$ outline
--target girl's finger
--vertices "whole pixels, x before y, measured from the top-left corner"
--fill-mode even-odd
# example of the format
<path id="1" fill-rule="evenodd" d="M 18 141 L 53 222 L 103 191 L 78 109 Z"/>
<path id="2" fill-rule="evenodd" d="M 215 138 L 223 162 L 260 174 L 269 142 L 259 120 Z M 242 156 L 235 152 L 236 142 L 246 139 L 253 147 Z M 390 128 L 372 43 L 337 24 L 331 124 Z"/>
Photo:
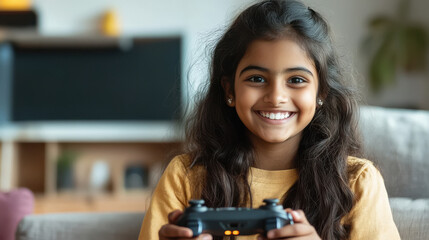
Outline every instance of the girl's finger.
<path id="1" fill-rule="evenodd" d="M 289 208 L 288 207 L 285 211 L 291 214 L 293 219 L 294 223 L 300 223 L 309 224 L 308 220 L 306 219 L 305 214 L 302 210 L 293 210 Z"/>
<path id="2" fill-rule="evenodd" d="M 310 224 L 305 216 L 304 212 L 301 210 L 293 210 L 289 208 L 285 209 L 285 211 L 291 214 L 294 222 L 295 223 L 291 225 L 287 225 L 279 229 L 270 230 L 267 234 L 267 238 L 269 239 L 278 238 L 291 237 L 306 236 L 310 236 L 315 234 L 317 235 L 314 227 Z"/>
<path id="3" fill-rule="evenodd" d="M 274 239 L 290 237 L 297 237 L 310 236 L 315 234 L 315 230 L 313 226 L 308 224 L 300 223 L 296 223 L 292 225 L 287 225 L 279 229 L 274 229 L 267 232 L 267 238 L 270 239 Z"/>
<path id="4" fill-rule="evenodd" d="M 267 238 L 263 235 L 258 235 L 257 240 L 267 240 Z"/>
<path id="5" fill-rule="evenodd" d="M 179 210 L 175 210 L 175 211 L 169 213 L 168 216 L 168 220 L 170 224 L 174 224 L 177 220 L 183 213 L 183 212 Z"/>
<path id="6" fill-rule="evenodd" d="M 212 235 L 208 234 L 202 234 L 198 236 L 197 239 L 198 240 L 211 240 L 213 239 Z"/>
<path id="7" fill-rule="evenodd" d="M 193 234 L 192 230 L 188 228 L 184 227 L 182 227 L 172 224 L 165 224 L 167 225 L 163 225 L 159 231 L 159 237 L 160 239 L 179 238 L 192 238 Z"/>

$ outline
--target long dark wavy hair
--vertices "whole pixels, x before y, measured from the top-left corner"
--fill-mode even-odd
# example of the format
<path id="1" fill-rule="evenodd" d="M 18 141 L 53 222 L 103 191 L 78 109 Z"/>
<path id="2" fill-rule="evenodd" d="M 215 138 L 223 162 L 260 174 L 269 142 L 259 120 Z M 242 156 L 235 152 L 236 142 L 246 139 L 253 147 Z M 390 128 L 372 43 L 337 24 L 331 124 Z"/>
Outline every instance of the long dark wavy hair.
<path id="1" fill-rule="evenodd" d="M 252 206 L 252 198 L 248 181 L 249 168 L 254 165 L 254 153 L 252 145 L 246 134 L 246 128 L 240 120 L 235 110 L 226 104 L 226 95 L 221 81 L 228 81 L 230 86 L 234 86 L 235 71 L 249 44 L 255 40 L 273 40 L 287 38 L 294 40 L 304 48 L 315 64 L 319 79 L 318 97 L 324 101 L 323 107 L 318 107 L 314 117 L 308 126 L 304 129 L 295 164 L 299 172 L 299 179 L 286 193 L 283 199 L 283 206 L 303 210 L 307 218 L 323 239 L 347 239 L 349 229 L 341 224 L 341 219 L 352 209 L 354 202 L 354 196 L 348 185 L 348 174 L 350 169 L 347 163 L 347 156 L 358 155 L 360 150 L 360 143 L 357 131 L 357 114 L 358 106 L 353 89 L 344 74 L 333 46 L 329 28 L 325 20 L 315 11 L 296 0 L 265 0 L 252 5 L 241 13 L 218 41 L 213 52 L 208 86 L 186 124 L 187 150 L 192 160 L 191 167 L 198 165 L 207 170 L 201 189 L 201 197 L 209 207 L 245 206 L 249 200 Z"/>

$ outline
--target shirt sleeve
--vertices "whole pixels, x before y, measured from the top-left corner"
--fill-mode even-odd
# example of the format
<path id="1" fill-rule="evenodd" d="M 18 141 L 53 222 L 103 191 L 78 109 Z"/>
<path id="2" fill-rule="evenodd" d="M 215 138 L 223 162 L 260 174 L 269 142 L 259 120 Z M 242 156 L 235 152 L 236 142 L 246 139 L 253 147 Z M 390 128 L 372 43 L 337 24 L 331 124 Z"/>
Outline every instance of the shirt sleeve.
<path id="1" fill-rule="evenodd" d="M 365 240 L 369 239 L 386 240 L 392 240 L 401 239 L 393 219 L 387 193 L 382 176 L 372 163 L 368 162 L 362 166 L 359 172 L 351 183 L 351 188 L 355 195 L 355 204 L 348 216 L 347 222 L 346 224 L 351 226 L 350 239 L 353 240 Z"/>
<path id="2" fill-rule="evenodd" d="M 168 214 L 176 209 L 183 210 L 188 205 L 189 185 L 189 181 L 186 175 L 186 168 L 180 156 L 178 156 L 171 161 L 165 170 L 158 183 L 152 196 L 149 208 L 146 212 L 140 232 L 139 240 L 152 240 L 158 239 L 158 231 L 163 225 L 168 223 Z"/>

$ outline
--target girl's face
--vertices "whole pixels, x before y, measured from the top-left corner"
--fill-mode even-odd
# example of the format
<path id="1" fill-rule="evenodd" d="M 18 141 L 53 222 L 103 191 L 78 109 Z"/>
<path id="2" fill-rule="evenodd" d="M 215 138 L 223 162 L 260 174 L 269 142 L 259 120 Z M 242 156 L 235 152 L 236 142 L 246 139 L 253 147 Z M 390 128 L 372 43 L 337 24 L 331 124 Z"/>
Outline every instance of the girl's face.
<path id="1" fill-rule="evenodd" d="M 238 65 L 236 72 L 234 86 L 235 93 L 234 100 L 230 105 L 235 106 L 238 116 L 250 132 L 250 138 L 254 144 L 260 141 L 271 143 L 295 142 L 299 143 L 303 129 L 309 124 L 315 114 L 318 85 L 318 75 L 313 61 L 308 57 L 306 52 L 294 41 L 286 39 L 273 40 L 275 41 L 256 40 L 251 43 Z"/>

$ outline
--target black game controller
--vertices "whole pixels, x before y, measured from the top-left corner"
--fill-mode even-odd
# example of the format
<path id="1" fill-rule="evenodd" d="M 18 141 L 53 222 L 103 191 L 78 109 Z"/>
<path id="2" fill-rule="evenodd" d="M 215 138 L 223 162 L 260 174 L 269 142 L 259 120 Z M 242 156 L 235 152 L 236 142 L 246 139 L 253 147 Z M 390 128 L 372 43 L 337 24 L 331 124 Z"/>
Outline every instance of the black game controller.
<path id="1" fill-rule="evenodd" d="M 289 224 L 293 224 L 293 219 L 290 213 L 285 212 L 282 206 L 277 204 L 280 201 L 277 199 L 264 199 L 265 205 L 260 206 L 258 209 L 229 207 L 225 208 L 207 208 L 204 204 L 204 200 L 189 200 L 190 206 L 186 208 L 183 214 L 176 223 L 176 225 L 187 227 L 193 231 L 194 238 L 202 233 L 209 233 L 215 236 L 253 235 L 254 234 L 266 234 L 266 232 L 273 229 L 277 229 Z"/>

